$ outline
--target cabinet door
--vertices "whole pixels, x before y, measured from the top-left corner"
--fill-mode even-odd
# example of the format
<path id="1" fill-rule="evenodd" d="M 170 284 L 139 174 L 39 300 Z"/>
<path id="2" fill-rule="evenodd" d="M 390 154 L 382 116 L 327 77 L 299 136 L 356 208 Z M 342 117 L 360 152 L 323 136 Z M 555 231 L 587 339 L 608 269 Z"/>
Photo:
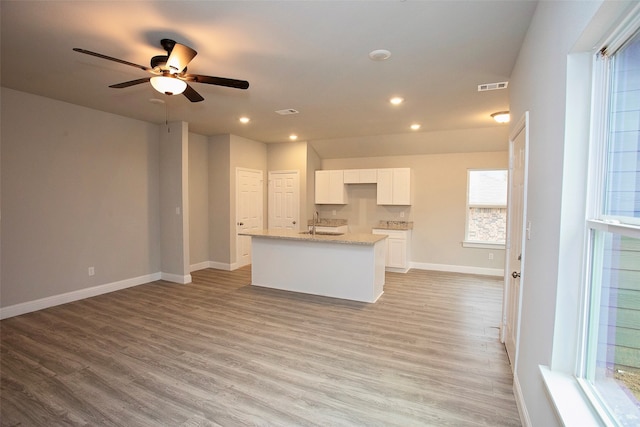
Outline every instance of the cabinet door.
<path id="1" fill-rule="evenodd" d="M 362 169 L 360 170 L 359 171 L 359 182 L 362 183 L 377 183 L 377 170 L 375 169 Z"/>
<path id="2" fill-rule="evenodd" d="M 342 204 L 346 203 L 346 190 L 344 184 L 344 179 L 343 170 L 330 170 L 329 173 L 329 204 Z"/>
<path id="3" fill-rule="evenodd" d="M 353 170 L 344 170 L 344 182 L 345 184 L 349 184 L 360 183 L 360 171 L 356 169 L 351 169 Z"/>
<path id="4" fill-rule="evenodd" d="M 406 268 L 406 240 L 402 239 L 387 238 L 387 255 L 386 266 L 390 267 L 401 268 Z"/>
<path id="5" fill-rule="evenodd" d="M 329 196 L 330 188 L 329 171 L 315 171 L 315 204 L 326 204 L 330 203 Z"/>
<path id="6" fill-rule="evenodd" d="M 393 170 L 392 197 L 394 205 L 411 205 L 410 196 L 410 188 L 411 184 L 410 180 L 411 176 L 409 168 L 398 168 Z"/>
<path id="7" fill-rule="evenodd" d="M 377 169 L 377 205 L 388 205 L 393 204 L 393 169 Z"/>

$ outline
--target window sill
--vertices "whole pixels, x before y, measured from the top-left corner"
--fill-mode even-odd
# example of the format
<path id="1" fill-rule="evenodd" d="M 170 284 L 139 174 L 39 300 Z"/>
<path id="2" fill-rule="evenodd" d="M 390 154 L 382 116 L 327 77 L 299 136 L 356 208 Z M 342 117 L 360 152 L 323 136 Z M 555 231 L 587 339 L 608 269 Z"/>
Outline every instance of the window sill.
<path id="1" fill-rule="evenodd" d="M 561 373 L 552 371 L 546 366 L 540 365 L 539 367 L 548 396 L 556 411 L 556 413 L 563 424 L 567 426 L 598 427 L 605 425 L 600 417 L 595 413 L 574 377 Z"/>
<path id="2" fill-rule="evenodd" d="M 502 249 L 503 251 L 505 248 L 505 244 L 503 243 L 490 243 L 486 242 L 468 241 L 463 241 L 462 244 L 463 247 L 472 248 L 496 249 L 498 250 Z"/>

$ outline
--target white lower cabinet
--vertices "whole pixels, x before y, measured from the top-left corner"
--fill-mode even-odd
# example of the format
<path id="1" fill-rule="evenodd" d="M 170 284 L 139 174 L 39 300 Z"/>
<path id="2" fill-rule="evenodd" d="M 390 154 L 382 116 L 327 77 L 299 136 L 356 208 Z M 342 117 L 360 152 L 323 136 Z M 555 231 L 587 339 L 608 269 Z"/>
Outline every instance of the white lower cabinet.
<path id="1" fill-rule="evenodd" d="M 373 229 L 371 233 L 385 235 L 389 236 L 386 240 L 387 248 L 385 263 L 386 269 L 390 271 L 406 273 L 409 269 L 410 258 L 411 230 L 400 230 L 378 229 Z"/>

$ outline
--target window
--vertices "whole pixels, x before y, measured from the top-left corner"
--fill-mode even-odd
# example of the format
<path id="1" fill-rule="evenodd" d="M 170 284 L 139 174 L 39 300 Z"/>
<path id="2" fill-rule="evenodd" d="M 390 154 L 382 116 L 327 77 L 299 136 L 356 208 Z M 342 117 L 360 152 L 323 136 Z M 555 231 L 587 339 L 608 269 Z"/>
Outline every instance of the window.
<path id="1" fill-rule="evenodd" d="M 473 247 L 493 247 L 497 245 L 504 246 L 506 233 L 507 201 L 507 170 L 468 170 L 467 213 L 465 239 L 464 246 Z"/>
<path id="2" fill-rule="evenodd" d="M 596 56 L 594 67 L 594 123 L 591 152 L 589 200 L 586 224 L 587 234 L 587 259 L 585 265 L 586 288 L 584 310 L 584 333 L 577 375 L 580 384 L 603 419 L 617 426 L 640 425 L 640 36 L 637 19 L 633 31 L 623 32 Z"/>

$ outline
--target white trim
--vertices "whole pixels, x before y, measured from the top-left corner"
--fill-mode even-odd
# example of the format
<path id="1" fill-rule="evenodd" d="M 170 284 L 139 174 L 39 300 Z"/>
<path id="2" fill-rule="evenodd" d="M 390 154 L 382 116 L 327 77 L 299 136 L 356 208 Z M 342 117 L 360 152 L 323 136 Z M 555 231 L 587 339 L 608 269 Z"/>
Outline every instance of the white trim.
<path id="1" fill-rule="evenodd" d="M 429 270 L 451 272 L 482 275 L 504 277 L 504 269 L 488 268 L 469 266 L 451 265 L 427 263 L 411 262 L 410 264 L 411 268 L 423 270 Z"/>
<path id="2" fill-rule="evenodd" d="M 575 378 L 569 375 L 563 374 L 557 371 L 552 371 L 548 367 L 540 365 L 539 367 L 548 397 L 552 403 L 558 417 L 564 425 L 569 426 L 593 427 L 605 425 L 611 426 L 611 424 L 593 412 L 593 407 L 583 393 L 581 388 Z"/>
<path id="3" fill-rule="evenodd" d="M 75 301 L 80 300 L 147 283 L 159 280 L 161 279 L 161 272 L 151 274 L 101 285 L 43 298 L 0 308 L 0 319 L 8 318 L 64 304 Z"/>
<path id="4" fill-rule="evenodd" d="M 487 242 L 469 241 L 466 240 L 462 242 L 462 246 L 468 248 L 481 248 L 485 249 L 506 250 L 506 243 L 491 243 Z"/>
<path id="5" fill-rule="evenodd" d="M 205 261 L 203 262 L 198 263 L 194 264 L 191 264 L 190 267 L 189 271 L 191 272 L 205 269 L 210 267 L 211 262 L 209 261 Z"/>
<path id="6" fill-rule="evenodd" d="M 232 271 L 232 265 L 228 263 L 224 263 L 213 261 L 205 261 L 200 263 L 190 265 L 190 272 L 201 270 L 208 268 L 227 271 Z"/>
<path id="7" fill-rule="evenodd" d="M 217 269 L 222 270 L 229 271 L 233 271 L 234 269 L 231 264 L 212 261 L 210 261 L 209 264 L 209 268 Z"/>
<path id="8" fill-rule="evenodd" d="M 521 422 L 524 427 L 532 427 L 532 423 L 526 406 L 525 401 L 519 381 L 519 379 L 517 375 L 514 370 L 513 386 L 513 390 L 516 403 L 519 413 Z"/>
<path id="9" fill-rule="evenodd" d="M 167 281 L 180 284 L 186 284 L 191 283 L 192 279 L 190 274 L 182 276 L 180 275 L 168 273 L 161 272 L 160 274 L 161 276 L 161 280 Z"/>

